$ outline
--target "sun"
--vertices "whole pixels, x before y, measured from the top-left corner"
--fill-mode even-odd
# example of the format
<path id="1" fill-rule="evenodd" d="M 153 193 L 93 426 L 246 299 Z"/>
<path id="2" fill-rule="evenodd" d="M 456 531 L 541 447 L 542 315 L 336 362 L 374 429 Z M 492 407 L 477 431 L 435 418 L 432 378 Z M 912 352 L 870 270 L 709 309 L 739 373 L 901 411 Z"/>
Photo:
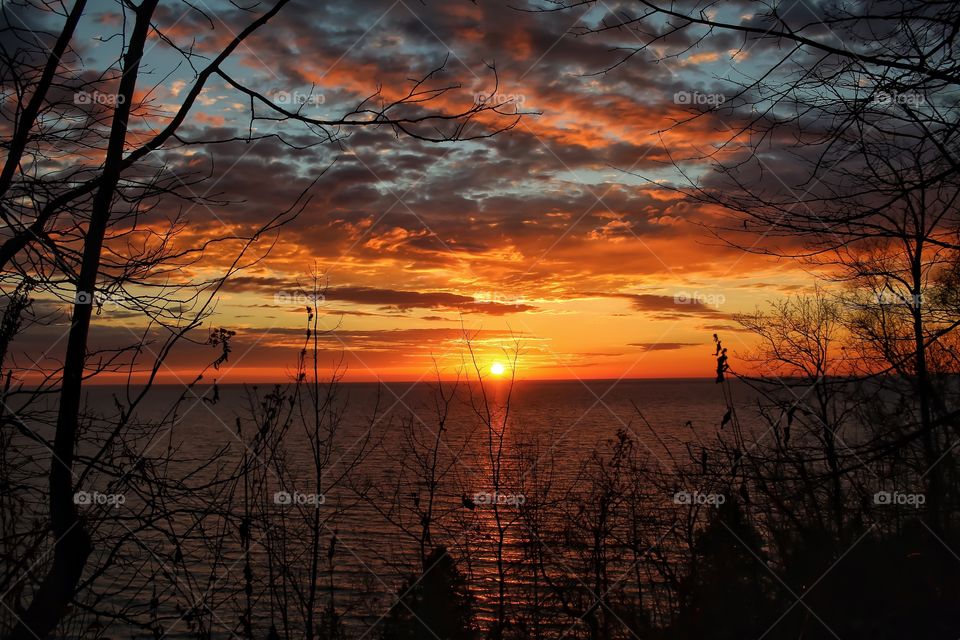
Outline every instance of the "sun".
<path id="1" fill-rule="evenodd" d="M 505 369 L 504 365 L 498 362 L 494 362 L 490 367 L 490 371 L 493 375 L 497 376 L 501 376 L 505 373 Z"/>

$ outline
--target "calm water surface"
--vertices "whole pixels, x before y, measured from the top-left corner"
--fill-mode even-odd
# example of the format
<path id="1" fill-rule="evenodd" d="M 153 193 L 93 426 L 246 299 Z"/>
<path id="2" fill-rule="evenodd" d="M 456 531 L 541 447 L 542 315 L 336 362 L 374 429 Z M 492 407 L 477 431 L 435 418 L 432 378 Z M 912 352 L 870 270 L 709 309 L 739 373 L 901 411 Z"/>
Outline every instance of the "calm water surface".
<path id="1" fill-rule="evenodd" d="M 417 433 L 422 441 L 430 443 L 438 430 L 434 398 L 430 385 L 391 383 L 383 387 L 360 383 L 341 385 L 337 406 L 343 411 L 326 477 L 335 478 L 365 445 L 370 452 L 349 472 L 350 479 L 329 490 L 323 509 L 342 510 L 331 524 L 339 537 L 334 573 L 337 607 L 349 613 L 348 624 L 360 629 L 378 619 L 388 609 L 398 586 L 417 564 L 417 547 L 388 519 L 408 517 L 394 510 L 397 503 L 423 493 L 423 486 L 409 472 L 415 465 L 410 448 L 410 434 Z M 521 381 L 513 388 L 504 438 L 505 469 L 523 455 L 528 475 L 532 466 L 567 483 L 575 481 L 582 462 L 595 450 L 608 447 L 619 429 L 627 432 L 654 464 L 670 465 L 670 456 L 686 457 L 685 443 L 698 438 L 712 438 L 726 409 L 720 387 L 711 380 L 644 380 L 640 381 Z M 464 394 L 452 402 L 441 455 L 449 469 L 437 490 L 438 536 L 468 524 L 480 533 L 469 566 L 463 568 L 478 599 L 481 620 L 489 615 L 496 585 L 491 545 L 482 543 L 495 529 L 490 509 L 464 509 L 462 496 L 491 490 L 488 433 Z M 265 394 L 271 385 L 255 387 L 223 386 L 215 404 L 194 396 L 186 401 L 170 436 L 172 443 L 191 458 L 202 459 L 231 444 L 231 455 L 239 456 L 244 450 L 236 435 L 238 419 L 249 435 L 255 428 L 250 419 L 250 393 Z M 291 480 L 276 489 L 310 492 L 313 484 L 308 442 L 302 428 L 294 426 L 286 437 Z M 183 388 L 158 387 L 142 410 L 144 418 L 164 414 Z M 735 382 L 730 388 L 745 423 L 755 395 Z M 503 420 L 506 384 L 489 386 L 494 422 Z M 90 405 L 108 407 L 113 389 L 102 387 L 89 391 Z M 520 534 L 508 535 L 506 557 L 520 560 Z M 525 577 L 515 574 L 510 580 L 521 587 Z"/>

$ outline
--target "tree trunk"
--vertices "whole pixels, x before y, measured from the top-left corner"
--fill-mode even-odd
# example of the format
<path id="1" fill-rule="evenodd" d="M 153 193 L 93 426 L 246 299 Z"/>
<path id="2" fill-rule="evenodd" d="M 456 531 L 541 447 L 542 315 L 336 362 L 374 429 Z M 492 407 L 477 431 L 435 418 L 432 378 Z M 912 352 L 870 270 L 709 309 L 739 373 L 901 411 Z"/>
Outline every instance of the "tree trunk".
<path id="1" fill-rule="evenodd" d="M 92 542 L 73 501 L 72 467 L 77 437 L 86 353 L 95 287 L 100 265 L 101 251 L 109 220 L 112 200 L 119 178 L 130 111 L 140 63 L 152 15 L 159 0 L 145 0 L 136 10 L 136 20 L 123 62 L 123 71 L 104 164 L 103 180 L 94 198 L 90 224 L 87 232 L 66 354 L 49 478 L 50 529 L 54 539 L 53 563 L 28 608 L 9 636 L 12 640 L 34 640 L 47 637 L 58 625 L 74 596 L 92 547 Z"/>

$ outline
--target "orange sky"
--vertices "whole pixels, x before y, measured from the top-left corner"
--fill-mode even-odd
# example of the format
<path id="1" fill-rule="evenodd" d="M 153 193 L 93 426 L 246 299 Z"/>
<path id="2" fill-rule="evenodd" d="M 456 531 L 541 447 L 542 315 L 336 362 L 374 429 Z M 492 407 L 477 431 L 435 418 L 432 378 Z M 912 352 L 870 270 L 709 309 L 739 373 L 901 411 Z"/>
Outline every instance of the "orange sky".
<path id="1" fill-rule="evenodd" d="M 484 370 L 519 344 L 518 378 L 706 377 L 712 375 L 712 333 L 720 333 L 732 351 L 749 347 L 733 316 L 809 286 L 812 278 L 795 266 L 731 249 L 711 235 L 725 213 L 687 201 L 667 187 L 682 177 L 671 162 L 679 160 L 688 176 L 708 176 L 708 162 L 693 159 L 731 137 L 732 123 L 712 113 L 671 131 L 668 127 L 692 113 L 677 92 L 705 91 L 711 79 L 734 63 L 726 51 L 698 51 L 666 65 L 639 58 L 604 75 L 593 75 L 615 61 L 610 40 L 563 37 L 572 26 L 598 19 L 588 12 L 530 15 L 512 11 L 506 3 L 362 4 L 308 7 L 280 16 L 243 48 L 229 70 L 267 95 L 317 95 L 317 115 L 341 113 L 382 86 L 385 98 L 401 95 L 412 78 L 449 58 L 439 83 L 460 85 L 430 107 L 441 111 L 462 108 L 493 85 L 488 63 L 495 58 L 501 95 L 511 96 L 525 115 L 517 127 L 488 140 L 437 145 L 412 140 L 383 129 L 356 129 L 338 143 L 311 146 L 307 129 L 282 132 L 303 145 L 285 146 L 275 138 L 175 149 L 166 157 L 174 169 L 211 174 L 193 189 L 224 202 L 216 206 L 168 204 L 141 228 L 160 228 L 178 212 L 188 221 L 175 241 L 184 248 L 250 228 L 289 206 L 305 186 L 323 172 L 298 220 L 256 245 L 249 256 L 261 258 L 227 283 L 216 298 L 216 311 L 193 336 L 200 343 L 211 326 L 236 330 L 229 362 L 211 376 L 227 383 L 286 379 L 294 369 L 305 326 L 303 287 L 318 273 L 323 284 L 321 361 L 328 372 L 342 358 L 348 379 L 418 380 L 438 366 L 448 375 L 461 365 L 468 333 Z M 281 126 L 268 121 L 249 122 L 249 100 L 222 82 L 211 83 L 181 133 L 201 141 L 251 129 L 266 136 Z M 151 91 L 142 90 L 134 136 L 145 136 L 175 110 L 190 79 L 161 40 L 146 53 L 153 69 L 172 69 Z M 195 15 L 162 13 L 157 21 L 169 38 L 197 40 L 198 51 L 220 45 L 245 16 L 229 12 L 213 29 Z M 115 346 L 143 332 L 144 320 L 120 305 L 106 304 L 94 321 L 94 341 Z M 190 380 L 216 352 L 193 343 L 177 351 L 160 371 L 161 381 Z M 219 276 L 237 253 L 237 242 L 212 246 L 201 261 L 178 270 L 175 276 L 191 282 Z M 36 344 L 54 362 L 66 317 Z M 83 28 L 101 36 L 122 23 L 105 12 Z M 92 67 L 109 45 L 92 39 L 85 54 Z M 750 65 L 750 52 L 742 52 L 735 64 Z M 113 246 L 122 254 L 127 236 Z M 497 126 L 489 117 L 476 127 Z"/>

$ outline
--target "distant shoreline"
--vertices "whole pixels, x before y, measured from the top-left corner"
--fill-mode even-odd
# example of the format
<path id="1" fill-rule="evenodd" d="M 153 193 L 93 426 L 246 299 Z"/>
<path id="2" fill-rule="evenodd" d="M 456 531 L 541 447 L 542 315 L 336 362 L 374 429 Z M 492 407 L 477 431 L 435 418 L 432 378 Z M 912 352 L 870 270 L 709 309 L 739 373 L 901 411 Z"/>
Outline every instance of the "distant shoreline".
<path id="1" fill-rule="evenodd" d="M 514 384 L 544 383 L 567 384 L 598 383 L 607 382 L 613 384 L 640 382 L 713 382 L 713 377 L 682 377 L 660 378 L 646 377 L 648 378 L 562 378 L 516 379 Z M 436 382 L 435 378 L 425 377 L 421 379 L 360 380 L 342 381 L 337 384 L 344 386 L 351 386 L 385 384 L 432 384 Z M 268 380 L 249 382 L 233 382 L 217 383 L 222 387 L 234 387 L 258 385 L 292 384 L 293 380 L 286 379 L 282 380 Z M 123 387 L 126 383 L 102 382 L 97 383 L 87 381 L 84 387 Z M 151 386 L 158 387 L 177 387 L 188 386 L 188 383 L 170 382 L 156 382 Z M 484 378 L 486 384 L 508 384 L 509 380 L 504 379 Z M 216 381 L 200 381 L 194 386 L 209 386 Z M 442 383 L 453 383 L 454 379 L 443 378 Z M 461 384 L 467 381 L 461 379 Z"/>

